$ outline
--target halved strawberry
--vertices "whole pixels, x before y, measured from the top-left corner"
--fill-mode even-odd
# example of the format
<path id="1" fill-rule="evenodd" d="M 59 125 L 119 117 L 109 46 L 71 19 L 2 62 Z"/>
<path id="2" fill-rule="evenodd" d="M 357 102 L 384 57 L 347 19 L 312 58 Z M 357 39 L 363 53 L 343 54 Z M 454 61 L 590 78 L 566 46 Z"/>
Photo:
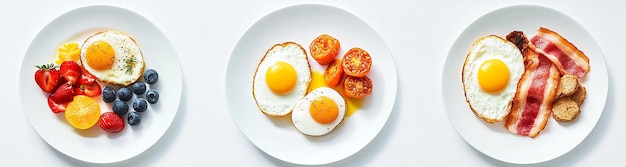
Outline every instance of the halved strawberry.
<path id="1" fill-rule="evenodd" d="M 76 95 L 85 95 L 90 97 L 94 97 L 100 95 L 102 91 L 101 86 L 96 82 L 94 82 L 90 84 L 80 84 L 74 87 L 74 91 Z"/>
<path id="2" fill-rule="evenodd" d="M 72 84 L 76 84 L 81 77 L 82 69 L 76 62 L 72 61 L 64 61 L 60 66 L 59 72 L 60 72 L 62 77 Z"/>
<path id="3" fill-rule="evenodd" d="M 35 66 L 39 69 L 35 72 L 34 78 L 37 84 L 44 92 L 48 93 L 52 93 L 57 87 L 59 83 L 59 81 L 61 77 L 59 71 L 56 69 L 54 64 L 50 64 L 48 65 L 41 65 Z"/>
<path id="4" fill-rule="evenodd" d="M 64 83 L 59 86 L 54 93 L 50 95 L 50 98 L 56 102 L 59 103 L 66 103 L 72 101 L 75 94 L 74 90 L 72 85 L 68 83 Z"/>
<path id="5" fill-rule="evenodd" d="M 83 69 L 82 72 L 82 74 L 78 82 L 79 86 L 81 84 L 91 84 L 95 82 L 96 82 L 96 77 L 87 71 Z"/>
<path id="6" fill-rule="evenodd" d="M 52 98 L 52 96 L 49 96 L 48 99 L 48 104 L 53 113 L 57 113 L 64 112 L 68 103 L 59 103 L 55 102 Z"/>

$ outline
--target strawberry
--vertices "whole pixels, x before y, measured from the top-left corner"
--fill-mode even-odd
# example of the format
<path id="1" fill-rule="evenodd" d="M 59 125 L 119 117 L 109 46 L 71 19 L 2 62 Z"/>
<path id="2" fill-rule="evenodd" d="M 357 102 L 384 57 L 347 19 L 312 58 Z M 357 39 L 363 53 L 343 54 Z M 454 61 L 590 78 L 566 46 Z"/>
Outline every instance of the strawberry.
<path id="1" fill-rule="evenodd" d="M 72 85 L 68 83 L 66 83 L 60 85 L 53 94 L 50 95 L 50 98 L 55 102 L 60 103 L 64 103 L 72 101 L 75 93 Z"/>
<path id="2" fill-rule="evenodd" d="M 59 72 L 60 72 L 62 77 L 72 84 L 76 84 L 80 78 L 81 77 L 82 69 L 76 62 L 72 61 L 64 61 L 60 66 Z"/>
<path id="3" fill-rule="evenodd" d="M 47 93 L 51 93 L 56 89 L 58 84 L 60 83 L 59 81 L 61 77 L 59 71 L 56 69 L 54 64 L 50 64 L 48 65 L 44 65 L 36 66 L 38 69 L 35 73 L 34 77 L 37 84 L 43 91 Z"/>
<path id="4" fill-rule="evenodd" d="M 113 112 L 104 112 L 100 117 L 99 122 L 98 122 L 100 127 L 105 131 L 111 133 L 116 133 L 120 132 L 124 129 L 125 125 L 123 118 Z"/>
<path id="5" fill-rule="evenodd" d="M 78 84 L 91 84 L 96 82 L 96 77 L 87 71 L 83 69 L 82 72 L 82 74 L 79 80 L 78 79 Z"/>
<path id="6" fill-rule="evenodd" d="M 97 82 L 93 82 L 90 84 L 80 84 L 74 87 L 74 91 L 76 95 L 85 95 L 90 97 L 94 97 L 100 95 L 102 91 L 101 87 Z"/>
<path id="7" fill-rule="evenodd" d="M 55 102 L 52 98 L 52 96 L 49 96 L 48 99 L 48 104 L 53 113 L 57 113 L 64 112 L 67 105 L 67 103 L 59 103 Z"/>

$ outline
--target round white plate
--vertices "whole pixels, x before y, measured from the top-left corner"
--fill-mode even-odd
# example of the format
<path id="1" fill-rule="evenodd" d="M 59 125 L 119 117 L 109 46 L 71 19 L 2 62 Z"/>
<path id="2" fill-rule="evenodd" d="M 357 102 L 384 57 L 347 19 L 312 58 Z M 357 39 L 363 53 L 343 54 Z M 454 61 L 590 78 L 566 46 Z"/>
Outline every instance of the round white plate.
<path id="1" fill-rule="evenodd" d="M 321 5 L 298 5 L 281 9 L 269 14 L 258 21 L 243 35 L 235 47 L 229 61 L 226 76 L 226 91 L 230 113 L 237 125 L 253 144 L 266 153 L 278 159 L 295 164 L 325 164 L 341 160 L 359 151 L 371 141 L 384 126 L 392 110 L 395 100 L 397 88 L 397 75 L 394 62 L 391 54 L 383 39 L 367 24 L 356 16 L 342 9 Z M 351 47 L 359 47 L 369 52 L 373 61 L 372 71 L 367 75 L 373 80 L 374 85 L 373 94 L 367 97 L 366 104 L 361 109 L 345 119 L 333 132 L 321 137 L 308 137 L 298 132 L 292 124 L 290 115 L 282 118 L 267 116 L 260 111 L 256 105 L 252 95 L 252 80 L 256 67 L 268 49 L 274 45 L 288 41 L 299 43 L 308 52 L 309 45 L 314 38 L 323 33 L 329 34 L 341 41 L 340 57 Z M 323 68 L 308 55 L 312 70 L 323 72 Z"/>
<path id="2" fill-rule="evenodd" d="M 20 75 L 20 97 L 23 110 L 35 130 L 48 144 L 60 152 L 68 156 L 82 161 L 94 163 L 109 163 L 121 161 L 131 158 L 143 152 L 156 143 L 167 130 L 177 114 L 182 92 L 182 77 L 180 64 L 176 52 L 163 33 L 152 23 L 140 15 L 129 10 L 110 6 L 89 6 L 73 10 L 58 17 L 42 29 L 32 42 L 23 60 Z M 82 43 L 89 36 L 101 30 L 115 30 L 123 32 L 133 37 L 143 52 L 147 70 L 153 68 L 159 72 L 159 81 L 150 87 L 156 89 L 160 94 L 159 103 L 149 105 L 149 109 L 142 114 L 142 123 L 137 126 L 127 126 L 122 132 L 115 134 L 106 133 L 97 125 L 87 130 L 75 130 L 65 120 L 64 113 L 54 114 L 47 105 L 47 94 L 40 89 L 34 81 L 35 65 L 49 64 L 54 61 L 58 47 L 67 42 L 75 42 Z M 112 111 L 111 105 L 103 102 L 100 96 L 93 98 L 100 102 L 101 112 Z"/>
<path id="3" fill-rule="evenodd" d="M 463 138 L 476 149 L 491 157 L 505 162 L 521 164 L 537 163 L 547 161 L 558 157 L 570 151 L 583 141 L 592 130 L 598 121 L 604 109 L 608 88 L 608 76 L 605 61 L 599 48 L 592 36 L 580 25 L 566 15 L 548 8 L 537 6 L 510 6 L 493 11 L 479 18 L 465 29 L 455 42 L 450 50 L 443 69 L 442 82 L 443 98 L 449 120 Z M 587 97 L 581 108 L 581 113 L 573 123 L 558 123 L 551 117 L 544 130 L 535 138 L 521 136 L 510 133 L 504 128 L 504 123 L 488 124 L 473 114 L 465 100 L 461 78 L 462 67 L 466 56 L 473 41 L 481 37 L 492 34 L 504 37 L 510 32 L 516 30 L 522 30 L 529 38 L 535 35 L 538 27 L 545 27 L 557 32 L 574 44 L 589 57 L 591 70 L 582 83 L 587 89 Z"/>

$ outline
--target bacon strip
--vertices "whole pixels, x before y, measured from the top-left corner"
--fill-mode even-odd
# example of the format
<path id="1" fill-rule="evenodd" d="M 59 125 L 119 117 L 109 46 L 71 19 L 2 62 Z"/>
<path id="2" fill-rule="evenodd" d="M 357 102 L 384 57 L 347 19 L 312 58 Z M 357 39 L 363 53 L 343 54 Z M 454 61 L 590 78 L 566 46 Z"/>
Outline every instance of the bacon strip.
<path id="1" fill-rule="evenodd" d="M 558 85 L 560 73 L 555 65 L 541 53 L 536 52 L 534 46 L 521 43 L 527 42 L 526 37 L 520 32 L 513 32 L 507 36 L 507 39 L 516 43 L 516 46 L 522 46 L 521 50 L 525 60 L 525 70 L 518 84 L 518 89 L 514 98 L 512 108 L 504 127 L 510 132 L 525 136 L 536 137 L 544 128 L 550 116 L 552 105 L 554 98 L 555 91 Z"/>
<path id="2" fill-rule="evenodd" d="M 551 60 L 563 75 L 568 73 L 576 75 L 579 78 L 583 78 L 590 70 L 589 62 L 589 58 L 585 54 L 572 44 L 564 38 L 557 33 L 546 28 L 540 27 L 535 36 L 530 40 L 533 45 L 537 48 L 536 51 L 541 53 Z"/>

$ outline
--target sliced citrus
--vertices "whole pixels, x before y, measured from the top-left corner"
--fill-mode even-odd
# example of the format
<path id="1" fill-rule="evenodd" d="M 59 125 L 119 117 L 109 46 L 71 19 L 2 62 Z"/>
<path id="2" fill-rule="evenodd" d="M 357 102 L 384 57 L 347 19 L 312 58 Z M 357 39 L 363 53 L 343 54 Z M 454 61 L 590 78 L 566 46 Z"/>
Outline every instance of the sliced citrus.
<path id="1" fill-rule="evenodd" d="M 79 58 L 80 60 L 80 48 L 78 43 L 74 42 L 64 43 L 61 47 L 58 48 L 57 53 L 58 53 L 57 57 L 55 61 L 55 64 L 59 65 L 64 61 L 75 61 L 78 63 L 80 63 Z"/>
<path id="2" fill-rule="evenodd" d="M 91 127 L 97 123 L 99 119 L 100 115 L 100 108 L 99 104 L 95 100 L 90 97 L 82 95 L 74 96 L 73 101 L 68 103 L 65 112 L 65 116 L 68 123 L 75 128 L 80 129 L 87 129 Z"/>

